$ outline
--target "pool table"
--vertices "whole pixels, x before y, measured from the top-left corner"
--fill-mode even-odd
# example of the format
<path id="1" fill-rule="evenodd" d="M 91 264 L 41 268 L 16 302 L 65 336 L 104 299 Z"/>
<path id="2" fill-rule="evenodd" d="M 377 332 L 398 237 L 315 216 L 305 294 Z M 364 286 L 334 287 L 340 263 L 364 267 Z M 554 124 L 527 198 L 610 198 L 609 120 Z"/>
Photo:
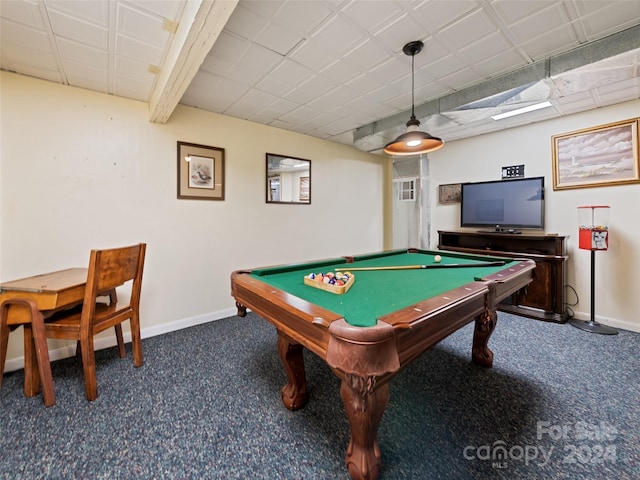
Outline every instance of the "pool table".
<path id="1" fill-rule="evenodd" d="M 277 347 L 287 376 L 287 383 L 281 391 L 283 404 L 290 410 L 302 408 L 308 400 L 302 349 L 307 348 L 325 360 L 342 382 L 340 391 L 349 422 L 351 434 L 346 456 L 346 466 L 354 479 L 375 479 L 383 466 L 377 440 L 377 431 L 389 397 L 389 380 L 424 351 L 471 321 L 475 320 L 471 359 L 480 366 L 491 367 L 494 355 L 487 345 L 496 323 L 496 305 L 503 299 L 525 288 L 532 281 L 535 262 L 529 260 L 412 249 L 340 257 L 296 264 L 234 271 L 231 275 L 231 291 L 241 318 L 250 309 L 276 327 L 278 335 Z M 352 273 L 355 281 L 346 293 L 338 294 L 305 284 L 304 277 L 312 273 L 330 273 L 338 270 Z"/>

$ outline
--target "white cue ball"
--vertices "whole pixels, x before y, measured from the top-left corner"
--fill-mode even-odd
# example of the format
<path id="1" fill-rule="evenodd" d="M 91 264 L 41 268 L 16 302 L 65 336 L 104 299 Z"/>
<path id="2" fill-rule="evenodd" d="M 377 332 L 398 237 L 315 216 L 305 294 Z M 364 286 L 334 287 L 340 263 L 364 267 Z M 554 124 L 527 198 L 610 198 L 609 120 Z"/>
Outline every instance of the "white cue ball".
<path id="1" fill-rule="evenodd" d="M 436 263 L 440 263 L 442 259 L 440 255 L 435 255 L 434 258 L 434 262 Z"/>

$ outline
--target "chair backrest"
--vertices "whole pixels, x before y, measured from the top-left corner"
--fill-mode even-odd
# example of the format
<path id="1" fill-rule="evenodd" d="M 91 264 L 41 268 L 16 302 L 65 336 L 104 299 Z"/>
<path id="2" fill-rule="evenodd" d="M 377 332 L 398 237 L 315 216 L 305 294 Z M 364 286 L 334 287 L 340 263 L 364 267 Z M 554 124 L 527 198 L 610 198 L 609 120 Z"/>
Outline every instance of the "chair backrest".
<path id="1" fill-rule="evenodd" d="M 107 293 L 111 290 L 131 280 L 133 281 L 129 305 L 136 310 L 139 305 L 143 271 L 146 248 L 146 244 L 142 243 L 132 246 L 99 250 L 91 250 L 87 281 L 84 300 L 85 310 L 89 307 L 92 316 L 96 298 L 100 295 Z"/>

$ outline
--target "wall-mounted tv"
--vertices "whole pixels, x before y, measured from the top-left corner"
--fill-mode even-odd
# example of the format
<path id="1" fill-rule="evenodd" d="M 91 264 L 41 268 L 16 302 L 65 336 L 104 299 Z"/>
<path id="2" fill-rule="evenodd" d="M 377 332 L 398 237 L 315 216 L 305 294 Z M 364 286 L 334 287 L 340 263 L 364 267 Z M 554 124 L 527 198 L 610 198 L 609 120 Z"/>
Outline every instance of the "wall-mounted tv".
<path id="1" fill-rule="evenodd" d="M 515 229 L 544 229 L 544 177 L 535 177 L 496 181 L 491 181 L 471 183 L 462 183 L 461 188 L 461 227 L 483 227 L 492 231 L 506 233 L 520 233 Z"/>

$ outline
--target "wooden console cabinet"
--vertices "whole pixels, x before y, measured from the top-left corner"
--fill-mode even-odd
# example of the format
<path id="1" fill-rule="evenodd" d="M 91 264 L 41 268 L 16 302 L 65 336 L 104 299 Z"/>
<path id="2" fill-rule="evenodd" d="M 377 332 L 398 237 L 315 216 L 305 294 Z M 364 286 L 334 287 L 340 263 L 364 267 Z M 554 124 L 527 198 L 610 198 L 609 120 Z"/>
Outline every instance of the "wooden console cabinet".
<path id="1" fill-rule="evenodd" d="M 527 288 L 525 294 L 516 294 L 498 306 L 499 310 L 537 319 L 562 323 L 566 322 L 568 317 L 565 307 L 566 262 L 568 258 L 565 241 L 569 237 L 556 235 L 515 234 L 486 232 L 462 232 L 438 231 L 439 239 L 438 248 L 442 250 L 509 257 L 526 258 L 536 262 L 534 279 Z"/>

